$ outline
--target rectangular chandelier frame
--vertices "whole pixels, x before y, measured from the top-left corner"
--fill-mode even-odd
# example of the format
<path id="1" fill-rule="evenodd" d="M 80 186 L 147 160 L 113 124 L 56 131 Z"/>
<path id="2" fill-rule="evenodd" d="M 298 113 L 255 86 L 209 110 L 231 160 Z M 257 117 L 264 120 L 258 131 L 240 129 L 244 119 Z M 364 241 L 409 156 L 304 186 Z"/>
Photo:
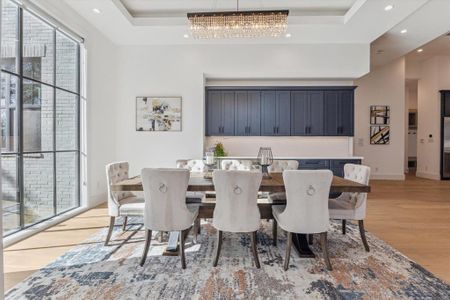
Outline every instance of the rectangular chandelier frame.
<path id="1" fill-rule="evenodd" d="M 289 10 L 261 10 L 259 11 L 235 11 L 213 12 L 202 12 L 188 13 L 187 17 L 190 23 L 190 29 L 193 37 L 199 39 L 226 38 L 264 37 L 278 37 L 285 33 L 287 28 L 287 21 Z"/>

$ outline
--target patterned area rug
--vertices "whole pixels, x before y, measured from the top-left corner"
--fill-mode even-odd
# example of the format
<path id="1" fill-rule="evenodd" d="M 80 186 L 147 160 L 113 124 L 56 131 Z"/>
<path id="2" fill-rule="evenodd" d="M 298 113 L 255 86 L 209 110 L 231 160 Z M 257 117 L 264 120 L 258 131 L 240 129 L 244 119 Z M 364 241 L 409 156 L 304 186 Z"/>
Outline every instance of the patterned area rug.
<path id="1" fill-rule="evenodd" d="M 100 231 L 82 245 L 76 247 L 10 290 L 6 295 L 7 299 L 210 299 L 450 299 L 450 286 L 372 235 L 368 234 L 371 253 L 365 252 L 356 226 L 349 224 L 347 234 L 342 236 L 339 224 L 333 223 L 329 232 L 329 247 L 333 271 L 326 270 L 319 246 L 316 239 L 312 248 L 317 255 L 316 259 L 299 258 L 296 252 L 292 251 L 290 268 L 286 273 L 283 269 L 283 259 L 286 242 L 285 235 L 279 232 L 278 247 L 272 246 L 271 224 L 264 221 L 258 236 L 258 251 L 262 269 L 255 269 L 252 258 L 249 235 L 224 233 L 224 240 L 218 267 L 212 267 L 215 240 L 215 229 L 208 223 L 202 225 L 202 233 L 196 245 L 189 238 L 186 249 L 187 269 L 182 270 L 179 257 L 160 256 L 166 245 L 154 239 L 144 268 L 138 265 L 143 248 L 143 230 L 137 219 L 123 233 L 120 226 L 116 226 L 111 246 L 103 246 L 106 229 Z"/>

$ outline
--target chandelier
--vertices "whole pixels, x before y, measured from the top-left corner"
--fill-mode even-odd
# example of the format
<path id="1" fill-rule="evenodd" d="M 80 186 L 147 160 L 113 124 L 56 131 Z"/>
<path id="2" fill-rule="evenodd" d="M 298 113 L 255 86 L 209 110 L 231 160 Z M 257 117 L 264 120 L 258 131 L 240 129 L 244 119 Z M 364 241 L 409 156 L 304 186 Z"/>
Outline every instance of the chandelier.
<path id="1" fill-rule="evenodd" d="M 287 28 L 287 19 L 289 12 L 288 10 L 271 10 L 249 11 L 239 11 L 239 0 L 237 0 L 237 11 L 213 12 L 204 12 L 188 13 L 187 17 L 190 23 L 190 28 L 192 36 L 197 39 L 229 38 L 264 37 L 278 37 L 285 33 Z"/>

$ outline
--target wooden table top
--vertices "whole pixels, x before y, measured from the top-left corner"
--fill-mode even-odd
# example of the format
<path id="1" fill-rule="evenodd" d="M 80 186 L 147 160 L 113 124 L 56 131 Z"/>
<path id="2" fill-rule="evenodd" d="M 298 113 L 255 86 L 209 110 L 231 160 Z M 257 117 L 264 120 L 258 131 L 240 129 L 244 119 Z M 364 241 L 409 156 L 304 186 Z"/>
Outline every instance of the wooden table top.
<path id="1" fill-rule="evenodd" d="M 330 192 L 334 193 L 351 192 L 370 192 L 370 186 L 362 184 L 339 177 L 334 176 L 332 182 Z M 212 179 L 205 179 L 202 173 L 192 173 L 189 182 L 188 191 L 202 191 L 200 192 L 214 191 L 214 185 Z M 260 187 L 260 191 L 267 192 L 285 192 L 284 182 L 283 180 L 282 173 L 271 173 L 272 179 L 263 179 Z M 142 181 L 140 175 L 114 184 L 111 188 L 114 191 L 143 191 Z"/>

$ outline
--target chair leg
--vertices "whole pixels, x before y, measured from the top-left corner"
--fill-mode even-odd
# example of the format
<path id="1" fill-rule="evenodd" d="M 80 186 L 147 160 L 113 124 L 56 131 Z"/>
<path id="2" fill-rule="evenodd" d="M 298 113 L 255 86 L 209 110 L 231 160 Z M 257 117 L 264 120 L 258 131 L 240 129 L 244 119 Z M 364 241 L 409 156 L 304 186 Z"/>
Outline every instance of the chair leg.
<path id="1" fill-rule="evenodd" d="M 196 243 L 197 243 L 198 236 L 200 229 L 200 219 L 196 219 L 194 223 L 193 236 L 193 242 Z"/>
<path id="2" fill-rule="evenodd" d="M 346 233 L 346 220 L 344 220 L 346 219 L 342 220 L 342 234 L 345 235 Z"/>
<path id="3" fill-rule="evenodd" d="M 217 232 L 217 242 L 216 246 L 215 257 L 213 262 L 213 266 L 215 267 L 217 266 L 220 253 L 222 244 L 222 240 L 223 232 L 219 230 Z"/>
<path id="4" fill-rule="evenodd" d="M 124 218 L 122 230 L 125 231 L 126 229 L 128 217 L 126 215 Z"/>
<path id="5" fill-rule="evenodd" d="M 274 218 L 273 220 L 273 226 L 272 230 L 273 238 L 273 246 L 277 246 L 277 229 L 278 225 L 276 220 Z"/>
<path id="6" fill-rule="evenodd" d="M 257 251 L 257 232 L 255 231 L 251 233 L 251 237 L 252 251 L 255 262 L 256 268 L 260 269 L 260 264 Z"/>
<path id="7" fill-rule="evenodd" d="M 313 234 L 308 234 L 308 243 L 309 245 L 313 245 L 313 241 L 314 237 Z"/>
<path id="8" fill-rule="evenodd" d="M 332 271 L 332 268 L 331 263 L 329 258 L 328 247 L 327 236 L 327 232 L 322 232 L 324 233 L 320 233 L 320 240 L 324 258 L 327 268 L 330 271 Z"/>
<path id="9" fill-rule="evenodd" d="M 190 227 L 188 230 L 184 230 L 180 231 L 179 238 L 180 238 L 179 243 L 179 250 L 181 261 L 181 263 L 182 269 L 186 269 L 185 250 L 185 239 L 190 229 Z"/>
<path id="10" fill-rule="evenodd" d="M 114 228 L 115 222 L 115 217 L 113 216 L 111 216 L 110 219 L 109 229 L 107 235 L 104 245 L 107 246 L 109 242 Z"/>
<path id="11" fill-rule="evenodd" d="M 140 263 L 141 268 L 144 265 L 148 252 L 150 246 L 152 234 L 152 231 L 147 229 L 146 232 L 145 240 L 145 244 L 143 252 Z"/>
<path id="12" fill-rule="evenodd" d="M 362 220 L 360 220 L 358 221 L 360 233 L 363 244 L 366 252 L 369 252 L 370 250 L 366 237 L 365 232 L 364 225 L 364 221 Z"/>
<path id="13" fill-rule="evenodd" d="M 287 271 L 289 267 L 289 263 L 291 250 L 292 246 L 292 233 L 290 232 L 288 232 L 287 237 L 287 241 L 286 250 L 284 266 L 284 270 Z"/>

